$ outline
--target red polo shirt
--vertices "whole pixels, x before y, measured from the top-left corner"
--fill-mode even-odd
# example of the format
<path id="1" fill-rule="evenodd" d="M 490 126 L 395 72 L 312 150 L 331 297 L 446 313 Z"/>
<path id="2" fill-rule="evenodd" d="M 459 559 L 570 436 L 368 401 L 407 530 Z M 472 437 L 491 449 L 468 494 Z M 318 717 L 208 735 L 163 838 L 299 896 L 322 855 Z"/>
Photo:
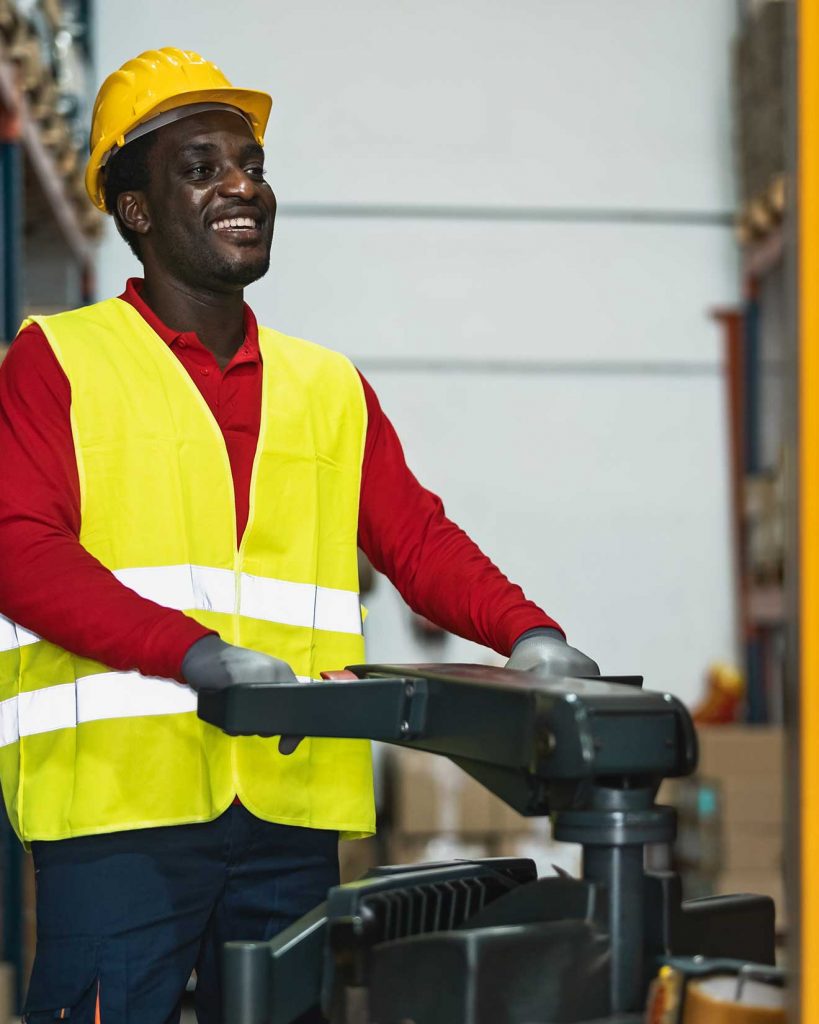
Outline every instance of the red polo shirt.
<path id="1" fill-rule="evenodd" d="M 40 328 L 33 324 L 20 333 L 0 369 L 0 612 L 24 627 L 81 656 L 94 658 L 118 670 L 138 669 L 143 674 L 181 679 L 181 662 L 190 645 L 209 631 L 184 614 L 146 600 L 123 585 L 79 544 L 80 496 L 70 417 L 70 385 Z M 362 378 L 368 413 L 359 516 L 359 544 L 376 569 L 388 576 L 411 607 L 450 631 L 508 655 L 516 638 L 529 628 L 557 625 L 512 583 L 445 514 L 440 499 L 420 485 L 407 466 L 398 437 L 368 383 Z M 224 436 L 234 481 L 238 540 L 244 531 L 248 514 L 250 477 L 259 435 L 262 371 L 256 319 L 245 305 L 244 342 L 224 371 L 194 333 L 176 332 L 162 323 L 140 297 L 141 280 L 131 279 L 121 297 L 134 306 L 185 367 L 205 399 Z"/>

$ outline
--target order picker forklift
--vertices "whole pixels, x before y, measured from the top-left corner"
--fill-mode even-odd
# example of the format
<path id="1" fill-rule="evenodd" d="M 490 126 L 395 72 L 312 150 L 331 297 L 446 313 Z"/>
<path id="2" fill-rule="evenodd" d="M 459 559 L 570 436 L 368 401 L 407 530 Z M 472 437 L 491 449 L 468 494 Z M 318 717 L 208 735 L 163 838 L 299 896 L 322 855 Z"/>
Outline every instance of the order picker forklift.
<path id="1" fill-rule="evenodd" d="M 675 834 L 675 812 L 654 802 L 661 779 L 689 775 L 697 765 L 696 735 L 687 709 L 670 694 L 643 690 L 641 677 L 541 678 L 528 673 L 470 665 L 369 665 L 353 667 L 319 684 L 253 684 L 199 694 L 199 717 L 233 735 L 342 737 L 378 740 L 446 756 L 524 816 L 551 815 L 555 839 L 583 845 L 583 877 L 537 877 L 532 860 L 501 858 L 376 868 L 360 880 L 331 888 L 324 902 L 270 942 L 229 942 L 224 951 L 225 1024 L 292 1024 L 318 1007 L 332 1024 L 547 1024 L 642 1021 L 648 983 L 662 965 L 690 957 L 763 965 L 774 964 L 774 905 L 767 896 L 735 895 L 684 901 L 676 873 L 644 871 L 644 844 L 671 843 Z"/>

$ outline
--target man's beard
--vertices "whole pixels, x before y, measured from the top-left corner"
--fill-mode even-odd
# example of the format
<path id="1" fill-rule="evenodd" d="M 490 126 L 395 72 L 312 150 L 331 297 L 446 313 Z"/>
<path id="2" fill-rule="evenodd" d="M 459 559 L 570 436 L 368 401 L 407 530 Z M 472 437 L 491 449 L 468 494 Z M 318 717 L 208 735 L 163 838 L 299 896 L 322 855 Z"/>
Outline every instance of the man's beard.
<path id="1" fill-rule="evenodd" d="M 193 287 L 211 287 L 216 290 L 244 288 L 263 277 L 269 269 L 272 237 L 264 255 L 252 260 L 232 259 L 209 246 L 192 244 L 191 240 L 171 236 L 168 240 L 166 253 L 175 275 Z"/>

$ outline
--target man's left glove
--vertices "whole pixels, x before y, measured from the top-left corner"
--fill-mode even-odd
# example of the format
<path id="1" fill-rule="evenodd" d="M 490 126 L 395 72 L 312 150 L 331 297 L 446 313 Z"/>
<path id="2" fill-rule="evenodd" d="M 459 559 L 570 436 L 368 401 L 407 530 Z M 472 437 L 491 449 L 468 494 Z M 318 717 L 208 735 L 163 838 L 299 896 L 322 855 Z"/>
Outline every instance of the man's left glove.
<path id="1" fill-rule="evenodd" d="M 211 634 L 195 642 L 185 654 L 182 664 L 182 675 L 190 687 L 196 691 L 204 689 L 225 689 L 235 685 L 256 682 L 296 682 L 297 678 L 288 664 L 280 659 L 253 650 L 225 643 L 220 637 Z"/>
<path id="2" fill-rule="evenodd" d="M 600 675 L 600 670 L 596 662 L 578 650 L 570 646 L 558 630 L 544 627 L 527 631 L 517 640 L 505 668 L 533 672 L 540 676 L 548 677 L 552 676 L 579 677 Z"/>
<path id="3" fill-rule="evenodd" d="M 192 690 L 224 690 L 236 685 L 256 682 L 275 683 L 297 682 L 297 678 L 289 665 L 283 660 L 249 649 L 229 644 L 212 634 L 195 642 L 185 654 L 182 664 L 182 675 Z M 279 753 L 290 754 L 295 750 L 303 737 L 282 735 L 279 742 Z"/>

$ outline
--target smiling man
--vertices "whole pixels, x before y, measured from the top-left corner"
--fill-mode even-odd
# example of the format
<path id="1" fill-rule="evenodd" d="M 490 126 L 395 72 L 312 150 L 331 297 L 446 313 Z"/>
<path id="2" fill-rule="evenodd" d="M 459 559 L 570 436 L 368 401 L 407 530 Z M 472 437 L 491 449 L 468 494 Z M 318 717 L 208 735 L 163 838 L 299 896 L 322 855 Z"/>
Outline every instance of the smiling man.
<path id="1" fill-rule="evenodd" d="M 233 88 L 217 67 L 192 53 L 166 47 L 129 61 L 102 84 L 94 109 L 86 183 L 92 202 L 109 213 L 145 269 L 117 298 L 66 313 L 29 319 L 0 370 L 0 565 L 0 779 L 10 820 L 22 840 L 31 843 L 37 874 L 38 945 L 26 1010 L 28 1020 L 175 1022 L 186 983 L 195 968 L 197 1013 L 203 1023 L 221 1020 L 220 949 L 228 939 L 268 939 L 320 901 L 338 876 L 337 840 L 371 834 L 374 822 L 369 746 L 361 741 L 231 738 L 196 717 L 196 691 L 254 681 L 308 680 L 364 659 L 357 571 L 357 544 L 418 612 L 452 631 L 511 656 L 508 666 L 550 674 L 593 675 L 596 664 L 568 645 L 558 625 L 515 587 L 444 513 L 442 503 L 416 481 L 372 389 L 345 357 L 257 324 L 242 290 L 267 272 L 277 203 L 264 171 L 263 136 L 271 104 L 267 94 Z"/>

